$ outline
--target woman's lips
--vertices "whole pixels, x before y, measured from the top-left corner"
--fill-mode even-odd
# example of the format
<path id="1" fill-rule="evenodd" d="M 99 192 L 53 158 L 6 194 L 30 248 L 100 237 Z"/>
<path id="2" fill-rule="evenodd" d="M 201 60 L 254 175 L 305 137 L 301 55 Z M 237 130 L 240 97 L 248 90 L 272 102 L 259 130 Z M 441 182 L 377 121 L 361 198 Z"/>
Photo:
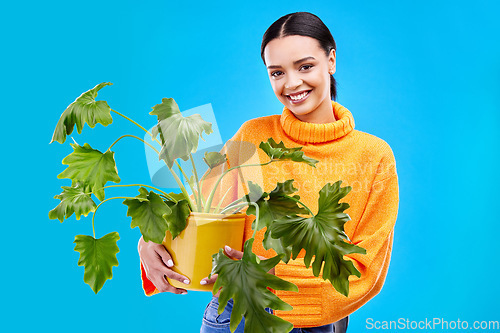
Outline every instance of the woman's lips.
<path id="1" fill-rule="evenodd" d="M 305 91 L 298 94 L 296 94 L 286 95 L 287 99 L 293 104 L 297 104 L 301 103 L 307 99 L 310 94 L 311 90 L 307 91 Z"/>

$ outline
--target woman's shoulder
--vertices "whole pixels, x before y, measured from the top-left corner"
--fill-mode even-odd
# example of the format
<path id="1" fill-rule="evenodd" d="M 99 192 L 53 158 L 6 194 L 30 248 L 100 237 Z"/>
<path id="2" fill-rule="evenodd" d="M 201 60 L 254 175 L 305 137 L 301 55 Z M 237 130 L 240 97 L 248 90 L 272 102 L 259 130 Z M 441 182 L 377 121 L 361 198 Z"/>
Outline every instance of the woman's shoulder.
<path id="1" fill-rule="evenodd" d="M 276 132 L 280 125 L 280 115 L 272 115 L 268 116 L 264 116 L 251 119 L 244 122 L 234 136 L 232 140 L 237 140 L 253 138 L 259 138 Z"/>
<path id="2" fill-rule="evenodd" d="M 356 141 L 356 146 L 366 154 L 383 156 L 394 159 L 394 155 L 392 149 L 388 143 L 384 140 L 372 134 L 365 132 L 359 130 L 353 129 L 351 133 L 352 138 Z"/>

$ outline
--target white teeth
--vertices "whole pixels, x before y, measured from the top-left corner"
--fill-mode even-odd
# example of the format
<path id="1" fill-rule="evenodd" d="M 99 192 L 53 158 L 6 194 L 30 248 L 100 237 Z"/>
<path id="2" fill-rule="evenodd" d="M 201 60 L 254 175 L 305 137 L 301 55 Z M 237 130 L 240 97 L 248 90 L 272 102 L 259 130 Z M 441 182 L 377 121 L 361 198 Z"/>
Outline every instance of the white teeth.
<path id="1" fill-rule="evenodd" d="M 307 91 L 299 95 L 294 96 L 290 95 L 288 96 L 293 100 L 299 100 L 303 98 L 307 95 L 308 92 Z"/>

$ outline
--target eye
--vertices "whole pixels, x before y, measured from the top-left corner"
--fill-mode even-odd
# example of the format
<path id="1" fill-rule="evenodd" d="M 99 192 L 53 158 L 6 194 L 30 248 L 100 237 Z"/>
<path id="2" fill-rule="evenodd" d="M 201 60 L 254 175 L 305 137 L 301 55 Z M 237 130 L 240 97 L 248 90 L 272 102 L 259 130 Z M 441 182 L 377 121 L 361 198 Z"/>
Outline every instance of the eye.
<path id="1" fill-rule="evenodd" d="M 308 70 L 312 68 L 313 66 L 314 65 L 306 64 L 304 66 L 303 64 L 300 68 L 302 71 L 302 69 L 304 70 Z"/>
<path id="2" fill-rule="evenodd" d="M 280 71 L 275 71 L 271 73 L 271 76 L 275 78 L 276 78 L 282 75 L 284 73 Z"/>

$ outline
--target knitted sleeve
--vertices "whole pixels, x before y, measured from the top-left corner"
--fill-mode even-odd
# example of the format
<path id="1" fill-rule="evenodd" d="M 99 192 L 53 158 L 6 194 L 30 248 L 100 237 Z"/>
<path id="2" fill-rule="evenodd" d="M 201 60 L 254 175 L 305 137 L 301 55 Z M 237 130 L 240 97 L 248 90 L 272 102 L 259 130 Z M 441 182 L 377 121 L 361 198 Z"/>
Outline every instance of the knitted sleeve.
<path id="1" fill-rule="evenodd" d="M 366 249 L 366 255 L 354 254 L 347 256 L 361 273 L 361 277 L 350 276 L 350 296 L 346 297 L 336 291 L 329 282 L 313 276 L 310 269 L 306 269 L 303 259 L 292 260 L 286 265 L 280 263 L 276 268 L 276 275 L 296 284 L 299 288 L 299 293 L 307 294 L 297 304 L 297 297 L 289 292 L 278 291 L 277 295 L 295 308 L 291 311 L 276 311 L 277 315 L 291 322 L 297 327 L 323 325 L 337 321 L 352 313 L 371 299 L 381 290 L 388 270 L 392 247 L 394 226 L 396 220 L 399 201 L 398 182 L 394 158 L 391 150 L 387 145 L 387 152 L 380 161 L 377 172 L 372 183 L 370 192 L 363 212 L 351 237 L 352 242 Z"/>

